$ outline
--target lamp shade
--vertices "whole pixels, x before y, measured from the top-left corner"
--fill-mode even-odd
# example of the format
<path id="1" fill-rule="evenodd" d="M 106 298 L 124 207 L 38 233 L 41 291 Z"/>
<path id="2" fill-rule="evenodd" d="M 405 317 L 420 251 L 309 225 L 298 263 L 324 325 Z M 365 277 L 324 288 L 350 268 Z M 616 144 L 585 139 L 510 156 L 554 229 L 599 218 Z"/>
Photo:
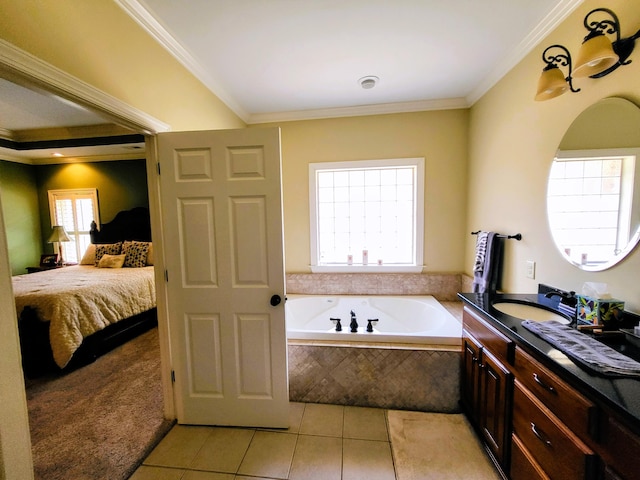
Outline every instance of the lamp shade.
<path id="1" fill-rule="evenodd" d="M 582 45 L 576 59 L 576 66 L 573 72 L 573 77 L 587 77 L 596 75 L 608 69 L 619 62 L 619 56 L 614 52 L 611 41 L 604 34 L 598 34 L 585 40 Z"/>
<path id="2" fill-rule="evenodd" d="M 48 239 L 48 243 L 59 242 L 68 242 L 72 241 L 72 240 L 65 231 L 64 227 L 59 225 L 52 226 L 52 233 Z"/>
<path id="3" fill-rule="evenodd" d="M 543 71 L 539 79 L 538 84 L 537 92 L 534 98 L 537 101 L 542 101 L 554 98 L 564 93 L 569 89 L 569 85 L 566 80 L 561 70 L 556 66 L 552 65 L 548 65 Z"/>

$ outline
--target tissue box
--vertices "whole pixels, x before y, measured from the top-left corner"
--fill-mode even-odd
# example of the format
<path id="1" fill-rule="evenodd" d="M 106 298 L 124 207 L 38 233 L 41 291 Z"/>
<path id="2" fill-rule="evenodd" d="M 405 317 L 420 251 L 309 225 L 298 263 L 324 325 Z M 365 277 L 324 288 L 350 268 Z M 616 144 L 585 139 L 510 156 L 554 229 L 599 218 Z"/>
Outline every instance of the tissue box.
<path id="1" fill-rule="evenodd" d="M 621 321 L 624 309 L 624 302 L 614 299 L 599 299 L 578 294 L 577 296 L 577 307 L 576 311 L 578 324 L 602 325 L 616 328 Z"/>

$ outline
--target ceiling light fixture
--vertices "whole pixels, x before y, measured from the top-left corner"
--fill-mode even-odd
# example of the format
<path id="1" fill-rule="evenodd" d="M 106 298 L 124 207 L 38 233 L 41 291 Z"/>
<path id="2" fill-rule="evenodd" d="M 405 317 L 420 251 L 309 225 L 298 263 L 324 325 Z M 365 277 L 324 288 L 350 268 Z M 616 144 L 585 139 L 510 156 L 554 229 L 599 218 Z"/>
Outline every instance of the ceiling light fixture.
<path id="1" fill-rule="evenodd" d="M 359 79 L 358 82 L 363 89 L 371 89 L 376 86 L 379 81 L 379 77 L 375 76 L 366 76 Z"/>
<path id="2" fill-rule="evenodd" d="M 606 8 L 599 8 L 593 10 L 586 15 L 583 23 L 588 32 L 578 53 L 573 72 L 570 52 L 563 45 L 553 45 L 544 50 L 542 58 L 546 64 L 539 80 L 537 92 L 534 98 L 538 101 L 551 99 L 564 93 L 568 90 L 575 92 L 581 91 L 573 87 L 572 79 L 583 77 L 599 78 L 609 74 L 622 65 L 627 65 L 632 61 L 627 59 L 634 49 L 636 39 L 640 37 L 640 30 L 628 38 L 620 39 L 620 24 L 618 18 L 614 12 Z M 564 76 L 559 67 L 568 67 L 568 76 Z M 559 48 L 562 52 L 555 55 L 551 53 L 552 48 L 555 52 Z M 606 35 L 614 35 L 616 39 L 612 42 Z"/>

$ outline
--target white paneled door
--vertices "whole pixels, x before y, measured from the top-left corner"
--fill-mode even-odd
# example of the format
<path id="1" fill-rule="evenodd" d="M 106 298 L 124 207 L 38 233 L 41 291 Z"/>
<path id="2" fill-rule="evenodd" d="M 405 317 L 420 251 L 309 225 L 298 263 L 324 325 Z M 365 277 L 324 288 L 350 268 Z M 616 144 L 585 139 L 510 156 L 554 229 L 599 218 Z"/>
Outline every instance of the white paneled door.
<path id="1" fill-rule="evenodd" d="M 179 423 L 271 427 L 288 427 L 288 387 L 284 297 L 283 225 L 282 214 L 280 132 L 278 128 L 163 133 L 158 135 L 164 248 L 168 277 L 167 292 L 173 366 L 175 373 L 176 409 Z"/>

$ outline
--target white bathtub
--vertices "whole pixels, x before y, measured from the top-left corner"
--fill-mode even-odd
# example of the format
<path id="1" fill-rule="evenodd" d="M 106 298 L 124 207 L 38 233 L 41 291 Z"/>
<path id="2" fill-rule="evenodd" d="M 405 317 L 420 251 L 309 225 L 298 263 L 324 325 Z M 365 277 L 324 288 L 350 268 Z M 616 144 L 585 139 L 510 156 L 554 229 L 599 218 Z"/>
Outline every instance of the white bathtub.
<path id="1" fill-rule="evenodd" d="M 285 313 L 288 339 L 406 343 L 442 345 L 461 345 L 462 324 L 453 316 L 432 296 L 328 296 L 288 294 L 285 306 Z M 359 325 L 357 333 L 350 333 L 351 310 L 355 313 Z M 341 318 L 342 332 L 337 332 L 331 318 Z M 374 331 L 370 333 L 366 331 L 367 319 L 378 319 L 378 322 L 372 323 Z"/>

